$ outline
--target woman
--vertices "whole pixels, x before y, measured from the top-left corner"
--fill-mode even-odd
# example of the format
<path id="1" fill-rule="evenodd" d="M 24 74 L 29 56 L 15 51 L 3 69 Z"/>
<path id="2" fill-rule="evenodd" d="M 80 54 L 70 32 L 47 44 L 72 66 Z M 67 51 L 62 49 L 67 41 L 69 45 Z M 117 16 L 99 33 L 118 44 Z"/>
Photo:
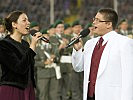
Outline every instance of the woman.
<path id="1" fill-rule="evenodd" d="M 34 89 L 35 85 L 34 78 L 34 56 L 37 54 L 34 52 L 36 45 L 37 41 L 41 38 L 41 33 L 39 32 L 36 33 L 36 35 L 32 36 L 32 38 L 30 46 L 29 46 L 28 42 L 25 41 L 21 38 L 25 35 L 29 33 L 29 27 L 30 23 L 27 16 L 24 12 L 20 11 L 14 11 L 9 14 L 7 18 L 5 18 L 5 25 L 8 32 L 9 30 L 10 34 L 11 35 L 6 36 L 6 38 L 0 41 L 0 62 L 2 70 L 2 75 L 0 79 L 0 99 L 3 100 L 35 100 L 35 96 Z"/>

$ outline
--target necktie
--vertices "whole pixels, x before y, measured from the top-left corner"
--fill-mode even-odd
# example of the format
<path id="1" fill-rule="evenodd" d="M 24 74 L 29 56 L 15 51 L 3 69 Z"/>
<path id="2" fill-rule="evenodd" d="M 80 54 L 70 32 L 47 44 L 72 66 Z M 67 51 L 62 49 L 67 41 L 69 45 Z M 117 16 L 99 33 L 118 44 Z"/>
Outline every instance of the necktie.
<path id="1" fill-rule="evenodd" d="M 102 53 L 104 49 L 105 45 L 102 47 L 103 38 L 101 37 L 98 41 L 94 49 L 91 60 L 91 65 L 90 69 L 89 82 L 90 80 L 88 87 L 88 95 L 89 97 L 93 97 L 95 93 L 95 84 L 97 76 L 97 74 L 98 70 L 101 57 Z"/>
<path id="2" fill-rule="evenodd" d="M 102 42 L 104 41 L 102 37 L 100 37 L 100 38 L 97 45 L 97 46 L 99 50 L 101 46 L 102 48 Z"/>

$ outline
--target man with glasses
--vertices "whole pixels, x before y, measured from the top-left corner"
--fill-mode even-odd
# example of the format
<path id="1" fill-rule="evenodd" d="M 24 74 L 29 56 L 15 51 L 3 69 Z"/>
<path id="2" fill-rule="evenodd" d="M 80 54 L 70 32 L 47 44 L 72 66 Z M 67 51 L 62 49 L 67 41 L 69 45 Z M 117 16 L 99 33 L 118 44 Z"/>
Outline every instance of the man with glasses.
<path id="1" fill-rule="evenodd" d="M 98 37 L 88 40 L 83 49 L 82 42 L 82 41 L 75 44 L 74 43 L 74 47 L 72 57 L 72 63 L 75 70 L 75 71 L 80 72 L 84 70 L 84 94 L 83 100 L 133 100 L 133 40 L 121 35 L 116 33 L 114 30 L 117 24 L 118 19 L 118 15 L 117 14 L 113 9 L 109 8 L 103 8 L 105 9 L 100 9 L 93 20 L 94 33 L 97 33 Z"/>

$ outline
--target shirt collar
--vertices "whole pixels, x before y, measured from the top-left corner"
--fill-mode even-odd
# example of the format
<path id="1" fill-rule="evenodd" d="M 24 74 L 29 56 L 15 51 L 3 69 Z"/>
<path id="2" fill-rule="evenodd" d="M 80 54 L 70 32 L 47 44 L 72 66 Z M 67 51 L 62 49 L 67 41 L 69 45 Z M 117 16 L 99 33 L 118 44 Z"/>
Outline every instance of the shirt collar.
<path id="1" fill-rule="evenodd" d="M 108 41 L 111 36 L 113 31 L 111 31 L 102 36 L 103 40 L 104 40 L 102 44 L 103 45 L 108 42 Z M 99 36 L 99 38 L 100 38 L 100 37 Z"/>

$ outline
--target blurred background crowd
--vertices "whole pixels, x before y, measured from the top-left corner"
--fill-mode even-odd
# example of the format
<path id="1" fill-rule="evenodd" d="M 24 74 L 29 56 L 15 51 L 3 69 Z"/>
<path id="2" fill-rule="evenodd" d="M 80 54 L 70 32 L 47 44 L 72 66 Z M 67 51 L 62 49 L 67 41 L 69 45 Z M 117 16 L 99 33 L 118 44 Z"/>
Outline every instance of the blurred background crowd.
<path id="1" fill-rule="evenodd" d="M 127 18 L 129 22 L 132 22 L 133 18 L 133 6 L 132 8 L 133 3 L 132 0 L 1 0 L 0 7 L 0 17 L 4 17 L 6 15 L 10 12 L 17 9 L 22 10 L 24 10 L 29 16 L 31 21 L 33 20 L 39 22 L 39 23 L 41 26 L 42 27 L 47 27 L 49 24 L 53 24 L 56 19 L 62 19 L 66 22 L 72 23 L 71 22 L 75 19 L 80 19 L 81 23 L 82 24 L 84 25 L 85 24 L 92 19 L 96 12 L 99 8 L 108 7 L 115 8 L 117 11 L 121 20 L 121 18 Z M 51 9 L 54 9 L 53 13 L 54 19 L 51 23 L 50 21 L 51 15 Z"/>
<path id="2" fill-rule="evenodd" d="M 48 43 L 41 41 L 38 43 L 36 51 L 37 54 L 35 58 L 36 62 L 35 63 L 35 72 L 36 72 L 35 76 L 37 85 L 36 92 L 36 99 L 39 100 L 82 100 L 83 89 L 82 84 L 83 86 L 83 72 L 79 73 L 75 72 L 72 67 L 71 61 L 71 57 L 72 47 L 66 48 L 65 48 L 74 36 L 78 36 L 81 31 L 88 28 L 91 30 L 92 26 L 92 20 L 95 15 L 95 14 L 100 8 L 107 7 L 113 8 L 118 12 L 119 18 L 119 22 L 117 27 L 115 31 L 116 31 L 120 34 L 133 38 L 133 4 L 132 0 L 76 0 L 1 0 L 0 7 L 0 39 L 5 36 L 6 31 L 5 31 L 2 18 L 3 19 L 10 12 L 16 10 L 21 10 L 27 13 L 30 21 L 31 21 L 30 28 L 30 30 L 33 30 L 40 31 L 44 36 L 45 37 L 49 39 L 51 43 Z M 83 38 L 83 43 L 84 43 L 89 39 L 97 36 L 92 31 L 89 36 Z M 30 41 L 31 35 L 28 35 L 23 38 L 30 43 Z"/>

